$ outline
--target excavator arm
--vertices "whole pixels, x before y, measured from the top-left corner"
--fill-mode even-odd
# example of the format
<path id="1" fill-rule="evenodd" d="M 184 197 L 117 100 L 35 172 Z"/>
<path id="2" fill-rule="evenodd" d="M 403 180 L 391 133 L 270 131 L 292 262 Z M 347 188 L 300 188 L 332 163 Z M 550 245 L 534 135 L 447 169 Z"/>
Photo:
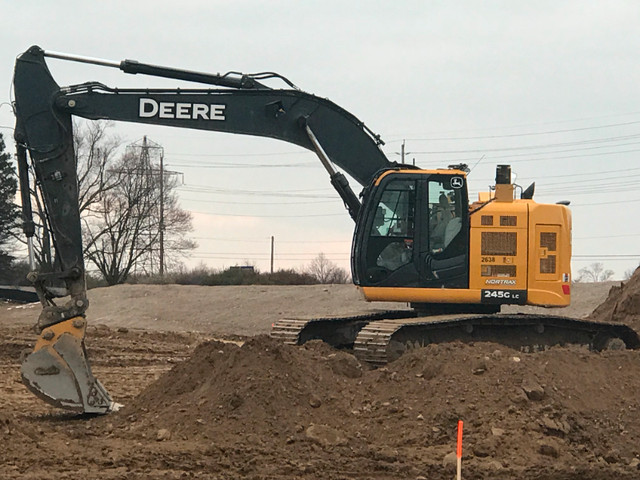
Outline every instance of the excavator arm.
<path id="1" fill-rule="evenodd" d="M 336 164 L 362 185 L 368 185 L 379 171 L 393 167 L 379 147 L 382 141 L 352 114 L 328 100 L 301 91 L 285 78 L 273 73 L 246 75 L 233 72 L 222 75 L 189 71 L 126 60 L 118 63 L 44 51 L 35 45 L 17 58 L 14 75 L 17 156 L 22 196 L 24 230 L 30 242 L 35 232 L 31 211 L 29 179 L 30 164 L 43 199 L 46 219 L 55 250 L 55 259 L 52 272 L 34 271 L 29 275 L 44 307 L 38 321 L 40 336 L 33 353 L 22 364 L 23 381 L 32 391 L 53 405 L 85 413 L 106 413 L 114 407 L 108 393 L 92 373 L 84 345 L 87 302 L 75 156 L 73 146 L 72 116 L 90 119 L 105 119 L 276 138 L 315 152 L 330 175 L 330 181 L 343 200 L 351 217 L 356 221 L 361 204 L 342 173 L 334 169 Z M 219 88 L 181 89 L 115 89 L 96 82 L 60 87 L 53 78 L 44 60 L 49 57 L 119 68 L 126 73 L 143 74 L 213 85 Z M 273 90 L 258 80 L 280 78 L 288 88 Z M 63 305 L 54 304 L 54 297 L 66 297 Z"/>

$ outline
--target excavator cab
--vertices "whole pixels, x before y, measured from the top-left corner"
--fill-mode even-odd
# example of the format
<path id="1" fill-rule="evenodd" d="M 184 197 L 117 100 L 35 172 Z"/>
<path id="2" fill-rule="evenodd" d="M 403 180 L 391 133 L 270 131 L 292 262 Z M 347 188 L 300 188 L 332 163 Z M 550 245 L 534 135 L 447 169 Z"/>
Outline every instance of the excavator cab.
<path id="1" fill-rule="evenodd" d="M 416 309 L 425 311 L 492 313 L 498 312 L 502 304 L 524 304 L 560 307 L 570 302 L 571 213 L 565 204 L 538 204 L 527 192 L 516 198 L 516 185 L 512 183 L 510 165 L 497 165 L 496 183 L 489 192 L 481 192 L 477 202 L 469 204 L 467 187 L 466 166 L 460 165 L 440 170 L 388 169 L 377 176 L 365 190 L 362 208 L 356 225 L 352 251 L 352 268 L 354 279 L 367 300 L 409 302 Z"/>
<path id="2" fill-rule="evenodd" d="M 368 287 L 392 287 L 443 288 L 466 289 L 469 283 L 469 223 L 466 175 L 463 170 L 390 170 L 380 175 L 366 193 L 361 216 L 355 230 L 352 268 L 357 285 Z"/>

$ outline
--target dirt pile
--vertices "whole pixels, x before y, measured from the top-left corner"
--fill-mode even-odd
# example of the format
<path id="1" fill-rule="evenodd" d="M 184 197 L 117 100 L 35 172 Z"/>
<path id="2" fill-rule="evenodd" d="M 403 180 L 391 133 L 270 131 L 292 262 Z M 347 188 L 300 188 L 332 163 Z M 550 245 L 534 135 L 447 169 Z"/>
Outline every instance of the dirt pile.
<path id="1" fill-rule="evenodd" d="M 234 344 L 215 341 L 205 342 L 197 347 L 190 359 L 177 365 L 138 396 L 132 406 L 123 413 L 128 416 L 145 418 L 140 428 L 165 428 L 176 434 L 188 437 L 218 438 L 220 431 L 238 434 L 248 433 L 286 438 L 295 434 L 297 426 L 305 423 L 315 413 L 314 420 L 324 422 L 331 421 L 331 416 L 344 414 L 344 399 L 322 397 L 339 395 L 350 376 L 362 375 L 361 366 L 353 356 L 343 352 L 334 352 L 325 344 L 316 342 L 300 348 L 292 348 L 263 335 L 250 339 L 241 348 Z M 323 400 L 330 403 L 330 410 L 318 408 Z"/>
<path id="2" fill-rule="evenodd" d="M 189 360 L 179 364 L 150 386 L 119 415 L 119 426 L 142 438 L 158 441 L 196 441 L 206 445 L 210 458 L 230 457 L 228 463 L 215 465 L 237 475 L 286 473 L 298 477 L 342 478 L 350 472 L 366 472 L 414 478 L 430 473 L 429 478 L 446 478 L 445 456 L 454 450 L 457 419 L 465 420 L 465 463 L 473 478 L 554 478 L 569 465 L 583 472 L 582 476 L 557 478 L 605 478 L 613 472 L 637 477 L 640 431 L 637 415 L 640 404 L 640 354 L 631 351 L 596 354 L 576 349 L 553 349 L 543 353 L 525 354 L 489 343 L 433 345 L 413 352 L 384 368 L 370 371 L 351 355 L 314 342 L 304 347 L 289 347 L 262 335 L 247 342 L 243 347 L 215 342 L 200 344 Z M 240 458 L 254 458 L 255 466 Z M 601 468 L 609 473 L 598 477 Z"/>
<path id="3" fill-rule="evenodd" d="M 612 286 L 605 301 L 596 308 L 589 317 L 590 319 L 609 322 L 618 322 L 626 324 L 640 332 L 640 268 L 638 268 L 627 282 Z"/>

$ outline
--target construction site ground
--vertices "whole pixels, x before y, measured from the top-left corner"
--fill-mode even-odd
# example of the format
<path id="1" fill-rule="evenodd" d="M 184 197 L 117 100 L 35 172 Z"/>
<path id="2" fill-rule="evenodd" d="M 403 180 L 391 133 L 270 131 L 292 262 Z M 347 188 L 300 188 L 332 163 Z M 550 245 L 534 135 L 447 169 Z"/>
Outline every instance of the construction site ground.
<path id="1" fill-rule="evenodd" d="M 279 318 L 355 314 L 399 305 L 365 303 L 353 285 L 220 287 L 128 285 L 91 290 L 86 344 L 96 375 L 123 409 L 106 416 L 78 416 L 49 406 L 30 394 L 20 381 L 19 365 L 22 352 L 33 347 L 36 337 L 31 328 L 39 314 L 40 306 L 0 303 L 0 479 L 9 479 L 409 479 L 454 479 L 457 420 L 464 420 L 463 479 L 640 479 L 640 352 L 630 350 L 595 353 L 576 347 L 556 347 L 539 353 L 524 353 L 491 343 L 433 345 L 412 351 L 386 367 L 371 369 L 348 354 L 316 341 L 299 348 L 281 344 L 267 336 L 273 322 Z M 640 329 L 640 274 L 636 274 L 621 290 L 618 283 L 573 285 L 573 305 L 560 313 L 581 319 L 598 307 L 593 318 L 623 322 Z"/>

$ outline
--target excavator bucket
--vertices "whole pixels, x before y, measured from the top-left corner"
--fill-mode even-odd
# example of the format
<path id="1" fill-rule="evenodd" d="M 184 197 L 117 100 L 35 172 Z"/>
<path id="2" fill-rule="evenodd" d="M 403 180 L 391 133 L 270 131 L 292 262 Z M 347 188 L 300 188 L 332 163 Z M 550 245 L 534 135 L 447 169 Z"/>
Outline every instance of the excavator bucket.
<path id="1" fill-rule="evenodd" d="M 112 410 L 115 404 L 102 384 L 93 376 L 84 345 L 86 321 L 83 317 L 78 316 L 45 328 L 41 333 L 33 352 L 26 357 L 21 366 L 22 379 L 26 386 L 35 394 L 51 405 L 80 413 L 95 414 L 105 414 Z"/>

